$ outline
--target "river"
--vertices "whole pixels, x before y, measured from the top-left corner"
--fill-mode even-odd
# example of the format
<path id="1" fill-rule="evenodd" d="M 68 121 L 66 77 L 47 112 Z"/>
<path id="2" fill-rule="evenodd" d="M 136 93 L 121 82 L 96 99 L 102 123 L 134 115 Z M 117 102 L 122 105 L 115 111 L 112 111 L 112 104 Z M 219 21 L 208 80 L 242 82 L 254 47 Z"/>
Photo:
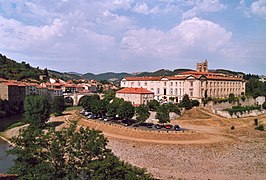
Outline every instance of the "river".
<path id="1" fill-rule="evenodd" d="M 0 138 L 0 173 L 7 173 L 11 166 L 12 167 L 14 165 L 13 158 L 14 160 L 14 156 L 10 155 L 7 156 L 6 151 L 10 149 L 11 148 L 9 144 L 7 142 Z M 14 116 L 12 117 L 4 118 L 0 118 L 0 132 L 3 131 L 9 126 L 14 123 L 22 120 L 22 116 Z"/>

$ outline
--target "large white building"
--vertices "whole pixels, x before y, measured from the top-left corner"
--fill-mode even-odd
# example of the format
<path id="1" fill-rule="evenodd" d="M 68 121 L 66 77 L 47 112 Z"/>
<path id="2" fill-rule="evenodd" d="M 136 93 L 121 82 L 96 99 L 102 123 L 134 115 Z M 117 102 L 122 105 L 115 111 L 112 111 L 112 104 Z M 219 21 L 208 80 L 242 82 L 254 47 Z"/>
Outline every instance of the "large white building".
<path id="1" fill-rule="evenodd" d="M 180 102 L 185 94 L 189 95 L 190 98 L 200 100 L 206 96 L 209 97 L 227 97 L 231 92 L 237 96 L 245 93 L 245 82 L 242 76 L 235 76 L 208 72 L 208 63 L 206 60 L 205 62 L 197 64 L 197 70 L 184 72 L 174 76 L 169 76 L 161 77 L 163 76 L 143 77 L 126 77 L 121 80 L 121 87 L 145 88 L 150 91 L 154 92 L 154 98 L 157 100 L 169 101 L 169 97 L 174 97 L 176 102 Z"/>

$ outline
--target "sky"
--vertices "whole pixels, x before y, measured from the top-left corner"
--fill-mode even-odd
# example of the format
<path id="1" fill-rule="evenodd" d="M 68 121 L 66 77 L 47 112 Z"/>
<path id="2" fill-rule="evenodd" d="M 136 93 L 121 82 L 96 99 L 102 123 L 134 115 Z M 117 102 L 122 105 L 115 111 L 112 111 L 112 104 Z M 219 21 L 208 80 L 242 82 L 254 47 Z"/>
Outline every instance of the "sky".
<path id="1" fill-rule="evenodd" d="M 195 69 L 196 63 L 208 59 L 210 69 L 226 69 L 256 74 L 266 74 L 266 0 L 130 0 L 47 0 L 43 1 L 37 0 L 0 0 L 0 53 L 19 62 L 25 61 L 35 67 L 46 68 L 63 72 L 95 73 L 114 72 L 132 72 L 153 71 L 161 69 L 173 70 L 179 68 L 188 68 Z"/>

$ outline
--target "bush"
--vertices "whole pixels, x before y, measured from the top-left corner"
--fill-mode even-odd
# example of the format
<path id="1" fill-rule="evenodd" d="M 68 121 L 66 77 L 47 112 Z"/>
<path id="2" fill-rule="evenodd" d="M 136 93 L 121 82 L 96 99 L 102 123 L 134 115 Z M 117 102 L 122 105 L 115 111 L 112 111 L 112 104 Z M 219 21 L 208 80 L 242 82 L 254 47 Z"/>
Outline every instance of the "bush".
<path id="1" fill-rule="evenodd" d="M 264 130 L 264 125 L 260 125 L 256 127 L 255 130 L 265 131 Z"/>
<path id="2" fill-rule="evenodd" d="M 262 108 L 265 109 L 266 109 L 266 101 L 262 104 Z"/>
<path id="3" fill-rule="evenodd" d="M 253 106 L 234 106 L 231 108 L 223 109 L 226 111 L 228 111 L 231 116 L 234 114 L 238 113 L 239 112 L 242 114 L 247 111 L 249 112 L 253 110 L 260 110 L 260 106 L 255 106 L 251 105 Z"/>
<path id="4" fill-rule="evenodd" d="M 199 106 L 200 102 L 197 100 L 192 100 L 192 106 L 194 107 L 195 106 Z"/>

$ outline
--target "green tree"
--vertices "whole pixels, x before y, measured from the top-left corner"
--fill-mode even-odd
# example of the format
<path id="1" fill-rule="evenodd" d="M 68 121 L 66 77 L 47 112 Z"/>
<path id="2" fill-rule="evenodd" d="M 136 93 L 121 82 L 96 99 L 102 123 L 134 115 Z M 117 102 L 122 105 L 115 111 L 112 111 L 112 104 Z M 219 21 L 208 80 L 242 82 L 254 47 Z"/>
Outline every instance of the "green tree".
<path id="1" fill-rule="evenodd" d="M 50 114 L 50 105 L 46 96 L 42 96 L 30 95 L 31 96 L 26 96 L 24 103 L 24 118 L 25 122 L 37 127 L 43 127 L 48 120 L 49 120 Z"/>
<path id="2" fill-rule="evenodd" d="M 100 100 L 100 97 L 97 95 L 93 95 L 91 96 L 86 96 L 81 99 L 81 104 L 83 108 L 87 111 L 92 111 L 92 108 L 93 104 L 98 103 L 96 102 Z"/>
<path id="3" fill-rule="evenodd" d="M 106 149 L 107 139 L 98 131 L 81 127 L 77 132 L 77 128 L 76 124 L 71 124 L 69 128 L 64 128 L 58 132 L 52 127 L 45 131 L 41 129 L 30 126 L 20 132 L 22 133 L 17 137 L 12 139 L 12 141 L 16 146 L 8 152 L 11 154 L 16 155 L 15 163 L 14 167 L 11 168 L 10 173 L 18 174 L 20 179 L 152 179 L 152 177 L 143 169 L 132 166 L 120 160 L 114 156 L 110 149 Z"/>
<path id="4" fill-rule="evenodd" d="M 149 118 L 150 114 L 148 107 L 142 104 L 143 105 L 138 106 L 136 109 L 136 115 L 137 117 L 136 116 L 137 121 L 143 122 L 147 119 Z"/>
<path id="5" fill-rule="evenodd" d="M 123 105 L 124 101 L 123 99 L 119 98 L 114 98 L 111 102 L 107 107 L 107 112 L 108 116 L 112 117 L 116 117 L 117 114 L 118 116 L 118 109 Z"/>
<path id="6" fill-rule="evenodd" d="M 235 95 L 232 93 L 230 93 L 228 99 L 229 103 L 235 102 Z"/>
<path id="7" fill-rule="evenodd" d="M 133 117 L 135 112 L 134 106 L 130 103 L 132 102 L 124 101 L 126 102 L 123 102 L 122 106 L 119 107 L 117 112 L 119 117 L 119 118 L 124 119 L 129 119 Z"/>
<path id="8" fill-rule="evenodd" d="M 266 101 L 262 104 L 262 108 L 266 110 Z"/>
<path id="9" fill-rule="evenodd" d="M 153 101 L 149 101 L 147 104 L 147 105 L 149 109 L 149 110 L 153 111 L 157 111 L 156 110 L 160 105 L 160 103 L 156 100 L 151 100 Z"/>
<path id="10" fill-rule="evenodd" d="M 181 106 L 185 108 L 186 109 L 191 109 L 192 108 L 192 104 L 191 100 L 190 100 L 188 95 L 186 93 L 183 97 L 183 98 L 181 102 Z"/>
<path id="11" fill-rule="evenodd" d="M 199 106 L 200 102 L 197 100 L 193 100 L 191 101 L 193 108 L 195 106 Z"/>
<path id="12" fill-rule="evenodd" d="M 55 97 L 53 101 L 52 108 L 52 114 L 53 112 L 55 116 L 59 116 L 62 115 L 62 114 L 65 109 L 65 104 L 64 97 L 62 96 L 57 96 L 59 97 Z"/>
<path id="13" fill-rule="evenodd" d="M 161 105 L 163 106 L 159 106 L 157 109 L 156 114 L 156 119 L 160 120 L 159 121 L 159 123 L 165 123 L 170 122 L 169 111 L 166 105 Z"/>

